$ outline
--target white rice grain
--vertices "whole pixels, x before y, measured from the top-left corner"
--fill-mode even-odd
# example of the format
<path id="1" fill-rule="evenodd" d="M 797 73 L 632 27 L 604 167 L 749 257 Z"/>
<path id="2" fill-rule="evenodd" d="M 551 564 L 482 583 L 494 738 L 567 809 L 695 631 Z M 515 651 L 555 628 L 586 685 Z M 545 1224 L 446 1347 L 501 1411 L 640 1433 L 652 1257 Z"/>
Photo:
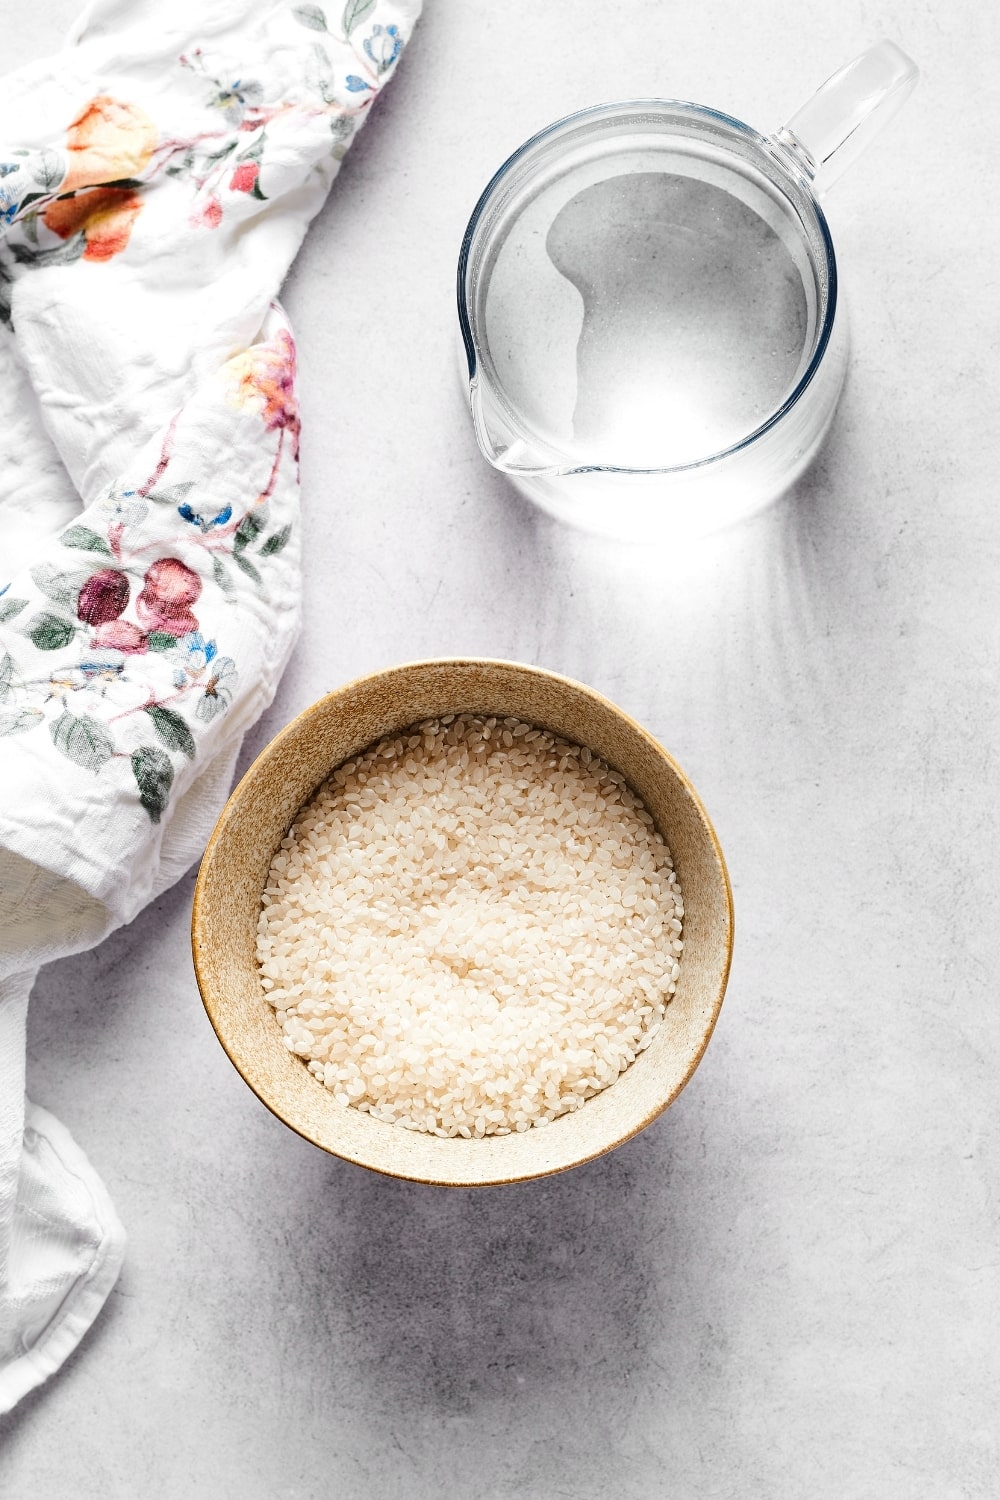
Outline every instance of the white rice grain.
<path id="1" fill-rule="evenodd" d="M 277 1014 L 287 1044 L 341 1103 L 410 1129 L 474 1139 L 546 1124 L 614 1082 L 656 1035 L 679 977 L 683 906 L 669 851 L 645 809 L 621 776 L 590 750 L 518 720 L 450 713 L 382 741 L 336 770 L 301 812 L 272 861 L 258 923 L 257 952 L 264 995 Z"/>

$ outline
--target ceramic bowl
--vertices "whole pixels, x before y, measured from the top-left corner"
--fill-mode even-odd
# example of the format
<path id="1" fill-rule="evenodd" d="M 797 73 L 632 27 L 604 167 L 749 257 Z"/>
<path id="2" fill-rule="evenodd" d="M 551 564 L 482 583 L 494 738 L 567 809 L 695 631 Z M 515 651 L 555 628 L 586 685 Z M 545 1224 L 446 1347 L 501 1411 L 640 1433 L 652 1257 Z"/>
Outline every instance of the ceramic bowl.
<path id="1" fill-rule="evenodd" d="M 406 664 L 351 682 L 302 712 L 262 751 L 233 792 L 215 828 L 202 863 L 194 897 L 192 937 L 197 980 L 211 1023 L 234 1066 L 265 1105 L 294 1131 L 334 1155 L 396 1177 L 442 1185 L 478 1186 L 526 1180 L 566 1169 L 612 1149 L 642 1130 L 674 1101 L 694 1073 L 719 1015 L 730 967 L 733 926 L 731 894 L 721 846 L 689 779 L 656 740 L 607 699 L 579 683 L 534 667 L 493 660 L 443 659 Z M 340 1104 L 286 1047 L 274 1013 L 263 997 L 255 954 L 256 923 L 271 858 L 302 805 L 337 766 L 378 739 L 423 719 L 459 710 L 518 717 L 586 745 L 619 770 L 643 800 L 672 852 L 684 902 L 684 951 L 677 988 L 659 1032 L 647 1050 L 608 1088 L 543 1128 L 480 1139 L 442 1138 L 392 1125 Z"/>

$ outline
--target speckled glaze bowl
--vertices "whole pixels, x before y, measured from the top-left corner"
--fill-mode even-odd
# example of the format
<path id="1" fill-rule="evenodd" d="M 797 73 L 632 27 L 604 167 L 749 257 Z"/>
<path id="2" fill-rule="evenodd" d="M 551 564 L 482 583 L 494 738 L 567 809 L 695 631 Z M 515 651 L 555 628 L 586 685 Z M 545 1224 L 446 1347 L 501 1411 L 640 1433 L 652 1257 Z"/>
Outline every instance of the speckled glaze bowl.
<path id="1" fill-rule="evenodd" d="M 608 700 L 578 682 L 529 666 L 493 660 L 443 659 L 405 664 L 353 682 L 317 701 L 277 735 L 252 764 L 224 808 L 204 856 L 194 896 L 192 938 L 197 982 L 211 1022 L 232 1063 L 263 1103 L 293 1130 L 334 1155 L 396 1177 L 438 1185 L 481 1186 L 530 1179 L 570 1168 L 608 1151 L 639 1132 L 671 1104 L 695 1072 L 718 1017 L 729 973 L 733 934 L 732 894 L 720 845 L 696 792 L 680 768 L 651 736 Z M 286 1047 L 274 1012 L 264 999 L 256 959 L 256 923 L 271 858 L 304 802 L 338 765 L 377 740 L 425 718 L 461 711 L 519 717 L 589 747 L 620 771 L 644 801 L 671 850 L 684 899 L 684 952 L 677 989 L 656 1039 L 611 1086 L 545 1127 L 480 1139 L 442 1138 L 388 1124 L 338 1102 Z"/>

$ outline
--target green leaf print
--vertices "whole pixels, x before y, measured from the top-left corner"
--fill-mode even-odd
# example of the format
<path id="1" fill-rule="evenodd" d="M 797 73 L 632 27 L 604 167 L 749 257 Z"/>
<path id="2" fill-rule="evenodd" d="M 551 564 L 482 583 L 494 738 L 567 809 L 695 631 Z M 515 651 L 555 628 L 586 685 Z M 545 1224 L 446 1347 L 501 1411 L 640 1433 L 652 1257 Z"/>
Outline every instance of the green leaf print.
<path id="1" fill-rule="evenodd" d="M 233 560 L 238 567 L 257 584 L 261 583 L 261 576 L 256 568 L 243 553 L 238 552 L 234 552 L 233 556 Z"/>
<path id="2" fill-rule="evenodd" d="M 132 769 L 139 789 L 141 803 L 153 823 L 158 823 L 168 801 L 174 775 L 173 767 L 166 753 L 153 745 L 135 750 L 131 757 Z"/>
<path id="3" fill-rule="evenodd" d="M 259 163 L 263 157 L 267 137 L 266 130 L 262 129 L 251 141 L 249 145 L 236 155 L 235 161 L 241 163 L 255 161 Z"/>
<path id="4" fill-rule="evenodd" d="M 62 571 L 49 564 L 42 564 L 31 569 L 30 576 L 42 593 L 55 603 L 74 609 L 81 589 L 90 575 L 89 572 L 77 571 L 71 573 Z"/>
<path id="5" fill-rule="evenodd" d="M 275 555 L 284 549 L 290 537 L 292 529 L 291 525 L 286 525 L 284 528 L 268 537 L 260 549 L 259 556 L 263 557 Z"/>
<path id="6" fill-rule="evenodd" d="M 349 37 L 358 24 L 369 15 L 375 6 L 376 0 L 347 0 L 343 16 L 343 28 L 345 35 Z"/>
<path id="7" fill-rule="evenodd" d="M 249 512 L 242 520 L 234 536 L 234 553 L 239 554 L 257 538 L 263 528 L 264 522 L 257 513 Z M 235 560 L 239 561 L 238 555 Z"/>
<path id="8" fill-rule="evenodd" d="M 228 602 L 233 602 L 231 597 L 234 593 L 234 585 L 226 570 L 224 565 L 219 557 L 215 556 L 213 560 L 213 577 L 216 583 L 225 595 L 229 596 Z"/>
<path id="9" fill-rule="evenodd" d="M 145 711 L 152 721 L 159 739 L 170 749 L 181 751 L 190 758 L 194 758 L 196 751 L 195 741 L 186 722 L 182 716 L 173 710 L 159 706 L 150 706 Z"/>
<path id="10" fill-rule="evenodd" d="M 28 601 L 24 599 L 2 597 L 0 601 L 0 623 L 5 622 L 20 613 L 27 605 Z"/>
<path id="11" fill-rule="evenodd" d="M 98 771 L 112 758 L 115 748 L 114 740 L 105 726 L 88 715 L 76 715 L 65 710 L 60 717 L 50 725 L 50 733 L 55 747 L 70 760 L 88 770 Z"/>
<path id="12" fill-rule="evenodd" d="M 235 150 L 237 142 L 234 140 L 225 143 L 215 151 L 207 154 L 203 160 L 203 165 L 206 169 L 211 166 L 216 165 L 234 150 Z"/>
<path id="13" fill-rule="evenodd" d="M 32 617 L 28 624 L 26 632 L 37 649 L 43 651 L 59 650 L 66 646 L 74 637 L 75 627 L 71 621 L 48 612 L 43 612 Z"/>
<path id="14" fill-rule="evenodd" d="M 71 264 L 82 257 L 86 248 L 85 236 L 82 232 L 69 239 L 62 245 L 49 250 L 41 251 L 25 245 L 13 244 L 9 246 L 11 255 L 16 263 L 36 266 Z"/>
<path id="15" fill-rule="evenodd" d="M 318 5 L 310 4 L 293 7 L 292 14 L 300 24 L 310 29 L 326 32 L 328 28 L 324 11 Z"/>
<path id="16" fill-rule="evenodd" d="M 89 528 L 78 525 L 70 527 L 62 536 L 61 540 L 63 545 L 70 548 L 98 553 L 111 556 L 111 549 L 106 540 L 97 533 Z"/>
<path id="17" fill-rule="evenodd" d="M 37 184 L 47 193 L 53 192 L 62 182 L 66 174 L 66 166 L 62 158 L 52 149 L 44 149 L 39 154 L 37 160 L 31 164 L 32 175 Z"/>
<path id="18" fill-rule="evenodd" d="M 175 505 L 179 502 L 184 500 L 191 490 L 195 488 L 195 481 L 182 481 L 171 485 L 155 489 L 147 494 L 146 499 L 156 503 Z"/>
<path id="19" fill-rule="evenodd" d="M 0 713 L 0 738 L 24 732 L 31 729 L 44 720 L 44 712 L 39 709 L 26 708 L 14 712 Z"/>
<path id="20" fill-rule="evenodd" d="M 332 62 L 322 43 L 316 42 L 311 47 L 305 63 L 305 77 L 307 85 L 312 91 L 318 93 L 326 104 L 334 103 L 334 80 Z"/>
<path id="21" fill-rule="evenodd" d="M 150 652 L 158 653 L 166 651 L 176 645 L 177 637 L 171 634 L 153 631 L 147 635 L 147 647 Z"/>
<path id="22" fill-rule="evenodd" d="M 17 667 L 9 652 L 4 652 L 0 657 L 0 701 L 5 700 L 12 692 L 12 680 Z"/>

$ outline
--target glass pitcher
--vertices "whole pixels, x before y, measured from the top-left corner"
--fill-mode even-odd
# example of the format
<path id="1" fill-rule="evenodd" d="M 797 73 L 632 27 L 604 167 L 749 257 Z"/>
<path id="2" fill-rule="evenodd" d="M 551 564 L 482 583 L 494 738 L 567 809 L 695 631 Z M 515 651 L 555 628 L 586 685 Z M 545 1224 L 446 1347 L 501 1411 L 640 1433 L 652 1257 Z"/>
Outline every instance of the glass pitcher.
<path id="1" fill-rule="evenodd" d="M 814 458 L 832 419 L 847 367 L 847 330 L 831 235 L 818 198 L 902 104 L 918 78 L 917 66 L 893 43 L 884 41 L 835 74 L 790 121 L 769 137 L 712 108 L 680 101 L 644 100 L 595 106 L 558 121 L 524 143 L 497 172 L 477 203 L 463 240 L 458 269 L 458 308 L 475 432 L 485 457 L 545 510 L 591 530 L 627 537 L 708 532 L 750 513 L 785 490 Z"/>

